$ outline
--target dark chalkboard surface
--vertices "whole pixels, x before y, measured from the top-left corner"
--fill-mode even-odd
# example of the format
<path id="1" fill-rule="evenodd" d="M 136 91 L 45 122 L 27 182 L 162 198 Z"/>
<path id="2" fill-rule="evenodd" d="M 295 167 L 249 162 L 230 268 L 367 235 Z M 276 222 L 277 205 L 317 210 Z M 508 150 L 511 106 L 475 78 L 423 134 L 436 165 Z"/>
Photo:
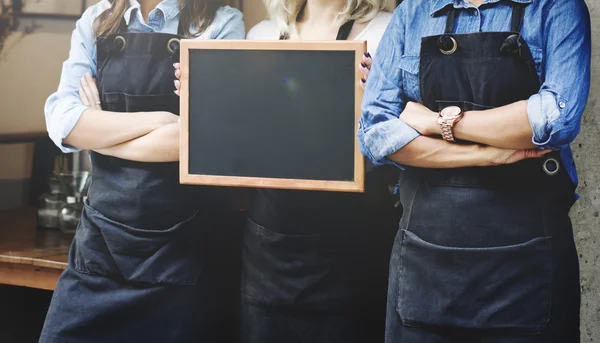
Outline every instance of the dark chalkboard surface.
<path id="1" fill-rule="evenodd" d="M 364 174 L 364 160 L 358 149 L 356 135 L 362 91 L 359 85 L 359 72 L 357 66 L 365 49 L 365 42 L 350 41 L 328 42 L 306 42 L 284 41 L 263 42 L 243 41 L 209 41 L 183 40 L 181 46 L 182 77 L 181 102 L 182 137 L 181 142 L 181 182 L 192 184 L 363 192 Z"/>

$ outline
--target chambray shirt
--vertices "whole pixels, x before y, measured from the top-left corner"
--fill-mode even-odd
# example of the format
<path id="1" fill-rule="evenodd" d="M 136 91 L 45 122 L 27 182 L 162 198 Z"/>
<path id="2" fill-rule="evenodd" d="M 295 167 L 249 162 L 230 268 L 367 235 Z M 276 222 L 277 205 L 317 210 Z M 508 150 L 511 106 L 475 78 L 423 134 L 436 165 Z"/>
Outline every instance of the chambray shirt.
<path id="1" fill-rule="evenodd" d="M 110 7 L 108 0 L 104 0 L 87 9 L 77 23 L 71 39 L 71 49 L 68 59 L 64 62 L 58 90 L 48 98 L 45 107 L 45 113 L 47 129 L 52 140 L 63 152 L 73 152 L 80 150 L 63 144 L 63 140 L 68 136 L 84 111 L 88 108 L 81 102 L 78 92 L 81 77 L 88 71 L 94 77 L 96 73 L 96 37 L 93 30 L 93 23 L 96 17 Z M 130 7 L 125 13 L 124 18 L 130 32 L 154 32 L 176 34 L 178 29 L 180 8 L 177 0 L 163 0 L 150 12 L 147 24 L 145 23 L 137 0 L 130 0 Z M 215 18 L 209 27 L 199 35 L 197 39 L 245 39 L 245 28 L 241 12 L 231 7 L 223 7 L 218 9 Z M 192 32 L 196 32 L 192 26 Z"/>
<path id="2" fill-rule="evenodd" d="M 589 13 L 584 0 L 487 0 L 478 8 L 466 0 L 405 0 L 397 9 L 380 43 L 366 87 L 358 133 L 361 152 L 376 164 L 392 164 L 404 169 L 386 157 L 399 150 L 420 135 L 398 117 L 408 101 L 421 102 L 418 75 L 421 37 L 443 34 L 447 18 L 443 11 L 448 5 L 458 8 L 455 25 L 455 33 L 465 33 L 499 31 L 509 31 L 512 8 L 510 1 L 530 4 L 526 7 L 521 33 L 531 49 L 538 75 L 542 85 L 540 91 L 528 99 L 527 111 L 535 145 L 560 151 L 562 160 L 572 180 L 577 184 L 578 179 L 570 145 L 580 131 L 580 123 L 589 93 L 590 79 L 591 38 Z"/>

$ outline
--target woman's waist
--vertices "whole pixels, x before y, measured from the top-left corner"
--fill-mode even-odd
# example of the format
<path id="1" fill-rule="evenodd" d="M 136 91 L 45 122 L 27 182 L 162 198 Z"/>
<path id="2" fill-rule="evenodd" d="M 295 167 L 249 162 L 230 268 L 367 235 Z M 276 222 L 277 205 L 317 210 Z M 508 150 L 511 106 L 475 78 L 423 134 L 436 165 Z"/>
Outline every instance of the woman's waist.
<path id="1" fill-rule="evenodd" d="M 200 208 L 199 193 L 184 188 L 172 189 L 147 187 L 133 188 L 129 187 L 123 188 L 116 185 L 93 181 L 88 194 L 88 204 L 95 210 L 114 221 L 135 227 L 150 229 L 163 229 L 188 217 Z"/>
<path id="2" fill-rule="evenodd" d="M 401 173 L 400 184 L 416 180 L 422 181 L 432 185 L 465 186 L 473 186 L 519 190 L 562 189 L 574 191 L 574 185 L 570 178 L 567 170 L 558 152 L 554 152 L 542 158 L 524 160 L 514 164 L 485 167 L 473 167 L 440 169 L 422 168 L 409 168 Z"/>

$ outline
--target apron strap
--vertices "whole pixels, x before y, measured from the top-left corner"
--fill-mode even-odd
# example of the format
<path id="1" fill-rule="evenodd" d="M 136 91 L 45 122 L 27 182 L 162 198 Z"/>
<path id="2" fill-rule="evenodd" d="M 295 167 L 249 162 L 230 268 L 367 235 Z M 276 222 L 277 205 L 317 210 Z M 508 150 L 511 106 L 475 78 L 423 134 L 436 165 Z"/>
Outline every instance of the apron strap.
<path id="1" fill-rule="evenodd" d="M 128 27 L 125 18 L 121 18 L 120 24 L 118 29 L 116 33 L 121 33 L 123 34 L 128 32 Z"/>
<path id="2" fill-rule="evenodd" d="M 447 15 L 447 19 L 446 24 L 445 34 L 452 34 L 454 29 L 455 23 L 456 12 L 456 8 L 452 7 L 449 11 Z"/>
<path id="3" fill-rule="evenodd" d="M 354 20 L 350 20 L 342 25 L 339 29 L 338 33 L 336 37 L 336 40 L 347 40 L 352 30 L 355 21 Z"/>
<path id="4" fill-rule="evenodd" d="M 181 19 L 181 17 L 179 14 L 179 21 L 178 26 L 177 35 L 181 37 L 184 37 L 184 32 Z"/>
<path id="5" fill-rule="evenodd" d="M 511 22 L 511 32 L 513 32 L 517 33 L 521 31 L 524 15 L 524 11 L 527 4 L 522 4 L 518 3 L 520 4 L 514 4 L 513 6 Z"/>

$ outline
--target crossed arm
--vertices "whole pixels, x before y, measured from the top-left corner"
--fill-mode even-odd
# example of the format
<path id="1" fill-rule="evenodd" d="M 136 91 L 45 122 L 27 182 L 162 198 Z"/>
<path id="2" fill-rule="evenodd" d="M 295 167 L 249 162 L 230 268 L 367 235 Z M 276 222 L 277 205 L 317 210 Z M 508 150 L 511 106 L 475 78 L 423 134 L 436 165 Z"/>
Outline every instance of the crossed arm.
<path id="1" fill-rule="evenodd" d="M 450 168 L 472 166 L 485 166 L 514 163 L 523 159 L 540 157 L 552 150 L 546 149 L 538 149 L 532 142 L 533 134 L 527 118 L 526 102 L 522 101 L 492 110 L 466 112 L 462 120 L 455 125 L 454 130 L 455 137 L 461 140 L 470 142 L 470 144 L 455 144 L 446 142 L 440 138 L 440 127 L 437 121 L 437 114 L 419 103 L 409 102 L 401 114 L 400 119 L 421 134 L 402 148 L 388 156 L 392 161 L 405 165 L 429 168 Z"/>
<path id="2" fill-rule="evenodd" d="M 563 1 L 554 3 L 543 23 L 542 70 L 542 88 L 528 99 L 497 108 L 483 111 L 469 111 L 454 128 L 454 136 L 468 144 L 451 144 L 439 138 L 440 130 L 435 113 L 418 103 L 410 102 L 404 87 L 402 68 L 398 68 L 398 59 L 404 55 L 405 21 L 408 15 L 404 5 L 398 7 L 379 45 L 378 58 L 374 61 L 369 80 L 366 86 L 359 140 L 363 153 L 377 164 L 392 163 L 409 166 L 432 168 L 448 168 L 493 165 L 516 162 L 522 159 L 539 157 L 553 150 L 559 150 L 571 143 L 579 131 L 581 118 L 589 91 L 591 46 L 589 14 L 584 3 L 580 1 Z M 563 19 L 566 13 L 572 20 Z"/>
<path id="3" fill-rule="evenodd" d="M 102 154 L 140 162 L 164 162 L 179 161 L 179 131 L 178 116 L 167 112 L 116 113 L 102 110 L 96 83 L 88 73 L 81 81 L 80 99 L 89 109 L 84 112 L 71 132 L 65 139 L 65 143 L 79 148 L 93 150 Z"/>

